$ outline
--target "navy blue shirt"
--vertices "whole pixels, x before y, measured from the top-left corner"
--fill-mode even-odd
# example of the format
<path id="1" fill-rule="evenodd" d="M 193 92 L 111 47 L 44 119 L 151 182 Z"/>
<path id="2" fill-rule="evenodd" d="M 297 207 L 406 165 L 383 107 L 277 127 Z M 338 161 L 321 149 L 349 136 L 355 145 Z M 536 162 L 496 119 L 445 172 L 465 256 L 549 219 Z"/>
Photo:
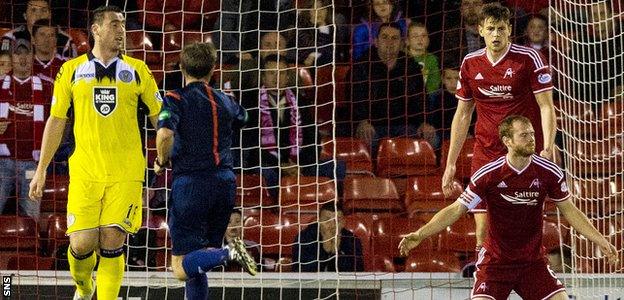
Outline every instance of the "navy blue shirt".
<path id="1" fill-rule="evenodd" d="M 233 169 L 233 157 L 230 149 L 232 145 L 233 131 L 239 129 L 244 126 L 247 118 L 246 111 L 233 99 L 219 91 L 213 89 L 207 84 L 203 82 L 194 82 L 182 88 L 166 93 L 160 115 L 158 124 L 159 128 L 167 128 L 174 131 L 174 144 L 171 156 L 173 175 L 199 171 L 223 169 Z"/>
<path id="2" fill-rule="evenodd" d="M 361 241 L 348 230 L 343 228 L 340 234 L 341 241 L 337 256 L 336 254 L 326 252 L 319 240 L 320 236 L 319 227 L 319 223 L 310 224 L 310 225 L 300 232 L 294 243 L 292 250 L 293 271 L 310 272 L 335 271 L 346 272 L 351 272 L 364 271 L 364 267 Z M 338 258 L 338 262 L 336 263 L 336 257 Z M 338 269 L 336 271 L 336 264 Z"/>

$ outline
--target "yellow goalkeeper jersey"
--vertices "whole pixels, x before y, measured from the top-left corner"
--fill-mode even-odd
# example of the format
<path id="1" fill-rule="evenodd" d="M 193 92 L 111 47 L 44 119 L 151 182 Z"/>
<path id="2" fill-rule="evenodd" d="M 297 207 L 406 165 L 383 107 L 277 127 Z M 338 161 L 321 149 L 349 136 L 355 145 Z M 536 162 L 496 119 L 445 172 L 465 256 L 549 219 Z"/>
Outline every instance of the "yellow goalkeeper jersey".
<path id="1" fill-rule="evenodd" d="M 50 115 L 60 118 L 68 118 L 69 107 L 73 108 L 74 123 L 75 149 L 69 160 L 70 178 L 100 182 L 143 181 L 146 166 L 139 131 L 138 114 L 139 102 L 143 102 L 149 110 L 149 117 L 159 113 L 162 101 L 152 74 L 144 62 L 124 55 L 119 55 L 106 65 L 89 52 L 64 63 L 56 76 Z"/>

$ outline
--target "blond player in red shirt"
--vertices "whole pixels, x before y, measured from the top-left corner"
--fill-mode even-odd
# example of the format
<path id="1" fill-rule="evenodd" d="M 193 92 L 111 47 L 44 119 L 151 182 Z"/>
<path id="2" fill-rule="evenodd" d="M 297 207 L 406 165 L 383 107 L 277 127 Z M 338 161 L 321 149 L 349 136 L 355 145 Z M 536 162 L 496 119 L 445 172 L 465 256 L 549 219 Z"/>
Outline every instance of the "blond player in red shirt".
<path id="1" fill-rule="evenodd" d="M 452 183 L 455 175 L 457 158 L 467 135 L 473 112 L 476 107 L 477 121 L 475 125 L 475 135 L 474 156 L 471 169 L 472 174 L 486 163 L 504 154 L 506 149 L 499 139 L 495 130 L 504 118 L 513 114 L 525 116 L 536 126 L 536 147 L 541 156 L 551 159 L 556 128 L 554 108 L 552 98 L 552 79 L 549 66 L 544 58 L 534 49 L 510 43 L 511 26 L 509 9 L 496 3 L 483 6 L 479 23 L 479 33 L 485 39 L 486 48 L 467 54 L 462 63 L 456 95 L 459 101 L 452 123 L 450 144 L 445 170 L 442 181 L 442 188 L 447 198 L 452 192 Z M 481 246 L 485 237 L 486 214 L 484 206 L 479 206 L 471 211 L 475 213 L 477 249 Z"/>
<path id="2" fill-rule="evenodd" d="M 535 155 L 536 143 L 535 132 L 528 117 L 513 115 L 504 119 L 498 128 L 500 139 L 507 149 L 508 153 L 486 164 L 471 176 L 471 182 L 462 195 L 453 203 L 436 214 L 428 223 L 418 230 L 406 236 L 399 244 L 400 253 L 405 256 L 423 240 L 439 232 L 452 224 L 465 213 L 482 202 L 487 202 L 488 224 L 488 235 L 478 255 L 475 274 L 475 283 L 472 290 L 471 299 L 507 299 L 513 289 L 524 300 L 540 299 L 563 300 L 568 298 L 565 288 L 548 266 L 542 241 L 543 207 L 547 197 L 556 204 L 560 212 L 574 229 L 600 247 L 601 252 L 605 254 L 611 264 L 618 263 L 618 251 L 607 239 L 600 234 L 587 218 L 573 203 L 570 196 L 563 171 L 556 165 L 543 157 Z"/>

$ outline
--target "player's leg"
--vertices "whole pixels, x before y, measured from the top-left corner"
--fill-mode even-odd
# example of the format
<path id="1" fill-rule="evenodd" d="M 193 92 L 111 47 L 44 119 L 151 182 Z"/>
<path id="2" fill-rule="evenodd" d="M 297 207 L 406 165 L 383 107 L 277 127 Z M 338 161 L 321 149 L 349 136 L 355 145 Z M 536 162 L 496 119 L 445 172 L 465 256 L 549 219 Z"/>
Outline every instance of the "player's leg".
<path id="1" fill-rule="evenodd" d="M 509 297 L 519 273 L 507 268 L 501 268 L 489 263 L 490 256 L 486 253 L 486 249 L 482 248 L 478 254 L 478 259 L 475 265 L 476 269 L 474 276 L 475 281 L 471 293 L 471 299 L 506 299 Z"/>
<path id="2" fill-rule="evenodd" d="M 101 201 L 104 191 L 104 185 L 100 183 L 84 181 L 72 179 L 69 186 L 67 210 L 67 224 L 68 228 L 66 233 L 69 237 L 70 241 L 70 245 L 68 248 L 68 261 L 70 269 L 70 273 L 77 287 L 74 299 L 91 299 L 95 288 L 93 284 L 92 273 L 97 260 L 95 251 L 99 246 L 99 218 L 101 210 Z"/>
<path id="3" fill-rule="evenodd" d="M 185 292 L 188 299 L 206 299 L 208 295 L 208 289 L 206 273 L 216 266 L 223 264 L 228 259 L 228 250 L 221 248 L 208 248 L 209 242 L 206 238 L 206 229 L 212 221 L 210 218 L 211 202 L 209 198 L 218 196 L 220 191 L 212 185 L 212 174 L 202 176 L 198 175 L 191 175 L 175 176 L 172 186 L 172 201 L 170 202 L 168 224 L 172 242 L 172 266 L 175 278 L 185 282 Z"/>
<path id="4" fill-rule="evenodd" d="M 568 300 L 569 298 L 569 297 L 566 291 L 561 291 L 552 296 L 553 297 L 548 298 L 548 300 Z"/>
<path id="5" fill-rule="evenodd" d="M 97 273 L 97 298 L 102 300 L 117 299 L 125 270 L 124 243 L 127 233 L 135 234 L 140 227 L 142 219 L 142 183 L 138 181 L 131 182 L 119 182 L 107 185 L 102 202 L 102 211 L 100 219 L 100 260 Z"/>
<path id="6" fill-rule="evenodd" d="M 212 178 L 219 178 L 219 180 L 214 182 L 213 190 L 220 191 L 214 197 L 210 197 L 211 205 L 206 218 L 212 220 L 207 227 L 206 237 L 209 242 L 208 247 L 219 248 L 224 242 L 224 235 L 227 229 L 231 213 L 235 204 L 236 190 L 236 182 L 235 175 L 230 171 L 220 171 Z M 253 258 L 247 251 L 244 242 L 236 237 L 231 244 L 221 249 L 227 251 L 229 261 L 233 260 L 243 267 L 245 271 L 252 275 L 256 275 L 256 263 Z"/>
<path id="7" fill-rule="evenodd" d="M 564 299 L 568 299 L 565 289 L 561 281 L 557 278 L 555 273 L 549 268 L 545 259 L 526 267 L 524 273 L 529 276 L 522 276 L 519 284 L 515 289 L 519 296 L 526 300 L 539 299 L 553 299 L 557 300 Z"/>

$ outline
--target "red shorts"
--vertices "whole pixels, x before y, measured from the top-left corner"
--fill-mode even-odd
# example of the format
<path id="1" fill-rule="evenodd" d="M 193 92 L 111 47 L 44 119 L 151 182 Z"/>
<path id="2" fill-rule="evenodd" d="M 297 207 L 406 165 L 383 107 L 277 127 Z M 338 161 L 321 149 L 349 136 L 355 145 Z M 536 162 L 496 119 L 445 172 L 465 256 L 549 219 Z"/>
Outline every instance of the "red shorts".
<path id="1" fill-rule="evenodd" d="M 497 300 L 502 299 L 508 299 L 510 293 L 513 289 L 523 300 L 537 300 L 548 299 L 557 293 L 566 290 L 561 281 L 556 278 L 555 274 L 549 267 L 545 259 L 536 262 L 522 265 L 498 265 L 494 263 L 490 263 L 482 264 L 477 261 L 477 269 L 474 274 L 475 278 L 475 282 L 471 294 L 471 299 L 478 297 L 488 298 Z"/>

